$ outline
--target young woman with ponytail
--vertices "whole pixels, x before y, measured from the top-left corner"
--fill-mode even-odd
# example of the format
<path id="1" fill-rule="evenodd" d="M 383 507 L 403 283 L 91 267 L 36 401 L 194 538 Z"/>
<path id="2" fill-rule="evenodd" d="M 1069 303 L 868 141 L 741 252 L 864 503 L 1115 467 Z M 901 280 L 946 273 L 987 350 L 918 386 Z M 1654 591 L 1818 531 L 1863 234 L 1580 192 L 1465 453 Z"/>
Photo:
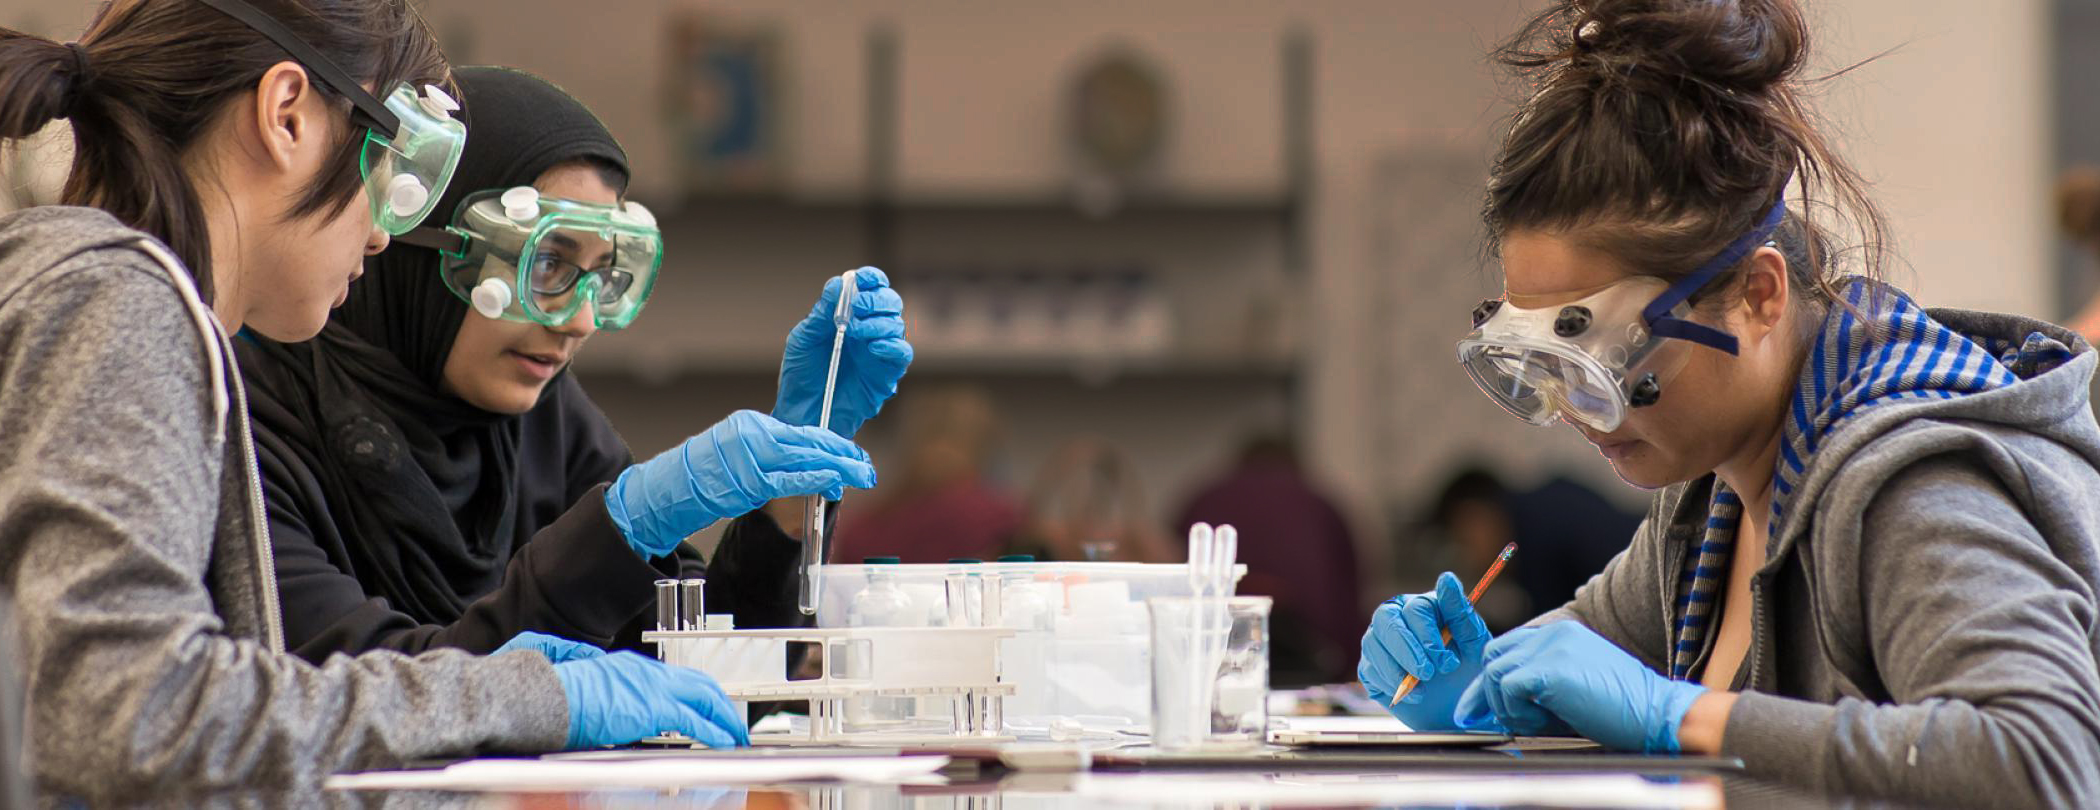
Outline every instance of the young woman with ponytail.
<path id="1" fill-rule="evenodd" d="M 20 138 L 68 118 L 75 149 L 63 203 L 0 216 L 0 593 L 11 593 L 20 637 L 8 664 L 26 687 L 31 775 L 42 793 L 101 801 L 228 787 L 309 787 L 329 773 L 488 749 L 543 750 L 626 742 L 672 729 L 720 746 L 746 741 L 743 723 L 706 675 L 527 633 L 486 658 L 453 651 L 333 656 L 317 666 L 286 654 L 248 416 L 226 336 L 244 329 L 286 342 L 314 336 L 371 255 L 423 217 L 443 192 L 463 144 L 442 56 L 406 0 L 110 0 L 77 42 L 62 44 L 0 28 L 0 138 Z"/>
<path id="2" fill-rule="evenodd" d="M 2088 806 L 2100 798 L 2100 598 L 2100 435 L 2087 401 L 2096 353 L 2070 330 L 2019 316 L 1925 308 L 1884 281 L 1883 221 L 1859 175 L 1826 143 L 1801 93 L 1809 30 L 1797 0 L 1561 0 L 1497 54 L 1535 88 L 1516 114 L 1488 178 L 1485 219 L 1505 277 L 1505 298 L 1481 304 L 1458 348 L 1465 367 L 1496 404 L 1533 423 L 1567 422 L 1592 441 L 1624 480 L 1658 492 L 1631 545 L 1567 605 L 1493 639 L 1447 572 L 1434 593 L 1397 596 L 1376 611 L 1358 671 L 1370 694 L 1388 703 L 1406 675 L 1420 681 L 1391 711 L 1417 729 L 1500 728 L 1519 734 L 1581 734 L 1617 749 L 1739 756 L 1755 776 L 1852 796 L 1977 806 Z"/>

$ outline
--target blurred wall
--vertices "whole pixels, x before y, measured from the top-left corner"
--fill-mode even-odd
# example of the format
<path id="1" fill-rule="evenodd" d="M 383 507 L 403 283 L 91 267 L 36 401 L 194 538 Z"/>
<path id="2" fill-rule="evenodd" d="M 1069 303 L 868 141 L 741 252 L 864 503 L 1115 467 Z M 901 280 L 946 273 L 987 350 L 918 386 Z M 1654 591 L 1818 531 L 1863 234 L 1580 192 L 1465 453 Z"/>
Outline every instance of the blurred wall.
<path id="1" fill-rule="evenodd" d="M 1813 4 L 1823 69 L 1836 69 L 1894 48 L 1894 52 L 1831 84 L 1822 108 L 1841 132 L 1843 149 L 1863 168 L 1895 224 L 1899 250 L 1915 269 L 1913 278 L 1897 277 L 1929 304 L 2027 313 L 2046 318 L 2063 317 L 2067 305 L 2054 300 L 2054 216 L 2049 195 L 2056 169 L 2051 134 L 2051 1 L 2009 0 L 1982 4 L 1949 0 L 1846 0 Z"/>

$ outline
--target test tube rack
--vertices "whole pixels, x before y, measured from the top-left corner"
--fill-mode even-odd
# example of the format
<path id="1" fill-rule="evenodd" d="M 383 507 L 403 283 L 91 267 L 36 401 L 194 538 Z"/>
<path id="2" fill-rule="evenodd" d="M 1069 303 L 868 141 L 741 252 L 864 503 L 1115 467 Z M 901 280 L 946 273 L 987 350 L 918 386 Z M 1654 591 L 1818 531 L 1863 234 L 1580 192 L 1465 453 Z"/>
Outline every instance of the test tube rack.
<path id="1" fill-rule="evenodd" d="M 754 745 L 935 745 L 959 742 L 1006 742 L 1014 739 L 1004 733 L 1004 699 L 1015 694 L 1015 686 L 1001 677 L 1000 642 L 1018 634 L 1015 629 L 998 627 L 868 627 L 864 628 L 797 628 L 712 631 L 690 630 L 644 632 L 643 642 L 656 644 L 659 657 L 669 664 L 697 669 L 715 678 L 728 698 L 735 702 L 807 700 L 811 708 L 807 735 L 764 735 L 753 738 Z M 849 731 L 845 726 L 847 704 L 855 699 L 875 697 L 950 698 L 954 707 L 947 733 Z M 790 646 L 799 643 L 821 649 L 822 671 L 814 678 L 790 681 L 787 668 Z"/>

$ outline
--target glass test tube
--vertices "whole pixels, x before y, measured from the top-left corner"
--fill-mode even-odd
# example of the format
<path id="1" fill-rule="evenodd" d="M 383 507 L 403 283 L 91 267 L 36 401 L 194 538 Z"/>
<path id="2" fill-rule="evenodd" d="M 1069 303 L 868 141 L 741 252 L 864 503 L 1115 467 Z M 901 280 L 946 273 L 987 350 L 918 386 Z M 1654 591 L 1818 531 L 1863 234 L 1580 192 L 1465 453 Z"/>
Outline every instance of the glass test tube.
<path id="1" fill-rule="evenodd" d="M 822 591 L 822 565 L 825 558 L 824 538 L 825 500 L 820 494 L 807 497 L 807 505 L 804 517 L 804 539 L 801 574 L 798 586 L 798 608 L 804 615 L 816 615 Z"/>
<path id="2" fill-rule="evenodd" d="M 825 560 L 825 501 L 821 495 L 810 495 L 805 516 L 805 535 L 798 601 L 799 610 L 805 615 L 816 615 L 822 594 L 822 565 Z M 852 303 L 857 297 L 856 270 L 847 270 L 841 276 L 840 294 L 833 315 L 834 335 L 817 428 L 828 431 L 841 361 L 850 321 Z"/>
<path id="3" fill-rule="evenodd" d="M 704 578 L 692 578 L 679 581 L 679 618 L 682 630 L 698 630 L 704 628 L 705 618 Z"/>
<path id="4" fill-rule="evenodd" d="M 686 629 L 681 623 L 681 614 L 679 608 L 679 581 L 674 579 L 662 579 L 655 581 L 657 615 L 656 626 L 657 631 L 676 631 Z"/>

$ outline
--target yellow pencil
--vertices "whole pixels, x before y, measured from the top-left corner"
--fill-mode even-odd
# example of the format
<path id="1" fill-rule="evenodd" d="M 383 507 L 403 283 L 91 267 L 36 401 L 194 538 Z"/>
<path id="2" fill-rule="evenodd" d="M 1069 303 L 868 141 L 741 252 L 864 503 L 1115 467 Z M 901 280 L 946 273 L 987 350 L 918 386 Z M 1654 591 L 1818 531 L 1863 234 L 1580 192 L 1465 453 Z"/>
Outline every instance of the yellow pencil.
<path id="1" fill-rule="evenodd" d="M 1516 550 L 1516 544 L 1512 542 L 1505 546 L 1491 566 L 1477 582 L 1468 597 L 1468 604 L 1475 604 L 1495 579 Z M 1399 685 L 1389 704 L 1395 706 L 1420 683 L 1416 676 L 1408 674 Z M 1451 630 L 1447 627 L 1442 630 L 1442 642 L 1447 645 L 1451 642 Z"/>

